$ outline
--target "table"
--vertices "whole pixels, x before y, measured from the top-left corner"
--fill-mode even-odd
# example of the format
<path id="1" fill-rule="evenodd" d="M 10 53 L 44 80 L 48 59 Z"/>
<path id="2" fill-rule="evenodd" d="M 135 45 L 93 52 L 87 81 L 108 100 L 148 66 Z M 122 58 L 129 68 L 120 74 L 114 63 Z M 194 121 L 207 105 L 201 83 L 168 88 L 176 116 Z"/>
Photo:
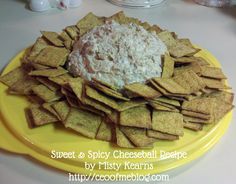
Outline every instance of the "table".
<path id="1" fill-rule="evenodd" d="M 31 45 L 40 34 L 40 30 L 60 31 L 65 26 L 74 24 L 88 12 L 94 12 L 96 15 L 107 16 L 111 15 L 118 11 L 123 10 L 126 14 L 154 24 L 158 24 L 163 28 L 175 31 L 181 37 L 191 38 L 192 42 L 208 49 L 221 62 L 223 70 L 229 78 L 229 82 L 233 89 L 236 89 L 235 71 L 236 67 L 236 7 L 227 8 L 223 9 L 211 8 L 198 5 L 189 0 L 169 0 L 157 7 L 150 9 L 130 9 L 118 7 L 111 4 L 104 0 L 84 0 L 80 7 L 63 11 L 55 9 L 42 13 L 38 13 L 30 11 L 23 0 L 16 0 L 12 1 L 6 0 L 0 0 L 0 71 L 4 68 L 13 56 L 23 49 Z M 235 173 L 236 167 L 236 159 L 235 155 L 236 149 L 235 143 L 236 137 L 236 121 L 234 118 L 227 132 L 215 147 L 202 157 L 189 164 L 165 173 L 170 175 L 170 181 L 165 183 L 178 184 L 197 183 L 218 184 L 225 183 L 230 184 L 235 183 L 236 177 Z M 40 163 L 26 156 L 17 155 L 1 150 L 0 153 L 0 184 L 13 183 L 35 184 L 52 183 L 58 183 L 56 184 L 69 183 L 67 173 L 61 172 Z"/>

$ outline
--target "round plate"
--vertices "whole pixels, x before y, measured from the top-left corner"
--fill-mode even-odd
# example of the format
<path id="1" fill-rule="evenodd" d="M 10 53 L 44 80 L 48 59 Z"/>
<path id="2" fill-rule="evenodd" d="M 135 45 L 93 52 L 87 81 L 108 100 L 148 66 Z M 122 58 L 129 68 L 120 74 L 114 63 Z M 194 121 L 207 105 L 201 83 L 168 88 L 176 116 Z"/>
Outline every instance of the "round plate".
<path id="1" fill-rule="evenodd" d="M 29 128 L 25 117 L 24 109 L 30 104 L 25 97 L 7 94 L 7 87 L 0 82 L 0 105 L 1 119 L 2 123 L 0 127 L 0 132 L 2 136 L 0 143 L 1 147 L 17 153 L 28 154 L 36 159 L 54 167 L 67 171 L 85 174 L 89 174 L 91 171 L 85 168 L 85 163 L 95 163 L 96 167 L 92 172 L 97 174 L 116 174 L 118 171 L 112 169 L 108 170 L 98 167 L 99 163 L 104 162 L 123 164 L 123 165 L 128 162 L 140 165 L 145 162 L 153 166 L 148 169 L 140 169 L 132 170 L 128 168 L 120 167 L 119 172 L 121 174 L 129 174 L 131 173 L 148 174 L 160 173 L 187 163 L 199 157 L 212 147 L 223 135 L 227 129 L 232 117 L 232 112 L 228 113 L 221 121 L 216 124 L 206 125 L 201 132 L 196 132 L 185 129 L 184 131 L 185 135 L 178 140 L 173 142 L 165 141 L 159 141 L 155 143 L 153 149 L 124 149 L 103 141 L 88 139 L 70 130 L 66 129 L 60 124 L 51 124 L 32 129 Z M 114 157 L 113 153 L 117 153 L 119 151 L 124 152 L 147 152 L 155 154 L 155 158 L 150 158 L 146 159 L 140 158 L 120 158 Z M 80 158 L 62 159 L 51 159 L 51 153 L 52 151 L 69 152 L 75 151 L 76 155 L 82 156 Z M 165 159 L 160 159 L 160 151 L 171 152 L 187 152 L 187 157 L 178 159 L 171 158 Z M 20 65 L 20 60 L 26 50 L 24 50 L 15 57 L 4 70 L 2 74 L 5 74 Z M 215 66 L 220 67 L 219 62 L 207 51 L 203 49 L 196 55 L 202 57 Z M 103 152 L 110 153 L 110 157 L 106 160 L 103 158 L 94 159 L 90 157 L 92 153 L 96 154 Z"/>

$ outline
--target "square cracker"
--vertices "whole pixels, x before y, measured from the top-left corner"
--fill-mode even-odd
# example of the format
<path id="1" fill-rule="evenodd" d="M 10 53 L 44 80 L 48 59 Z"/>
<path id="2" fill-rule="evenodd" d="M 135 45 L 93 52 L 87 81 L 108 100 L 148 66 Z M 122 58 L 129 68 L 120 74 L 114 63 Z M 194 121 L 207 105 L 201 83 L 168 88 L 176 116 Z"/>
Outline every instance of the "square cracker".
<path id="1" fill-rule="evenodd" d="M 171 140 L 169 141 L 178 140 L 179 138 L 179 137 L 175 135 L 168 134 L 153 130 L 149 129 L 151 130 L 147 130 L 147 136 L 158 139 L 165 140 Z"/>
<path id="2" fill-rule="evenodd" d="M 78 37 L 80 33 L 79 34 L 79 30 L 77 26 L 73 25 L 71 26 L 67 26 L 65 29 L 65 30 L 70 37 L 74 40 L 76 40 Z"/>
<path id="3" fill-rule="evenodd" d="M 177 100 L 172 99 L 164 97 L 160 97 L 152 100 L 157 101 L 167 104 L 172 105 L 176 107 L 180 107 L 181 106 L 179 101 Z"/>
<path id="4" fill-rule="evenodd" d="M 49 80 L 61 86 L 65 85 L 71 81 L 75 80 L 73 79 L 78 80 L 76 79 L 68 73 L 55 77 L 49 77 Z"/>
<path id="5" fill-rule="evenodd" d="M 189 71 L 182 72 L 182 73 L 177 75 L 173 77 L 173 80 L 181 86 L 189 91 L 191 92 L 189 93 L 193 93 L 197 92 L 205 87 L 205 84 L 203 80 L 195 73 L 191 70 L 187 70 Z"/>
<path id="6" fill-rule="evenodd" d="M 113 137 L 112 132 L 113 134 L 112 130 L 113 132 L 112 128 L 113 130 L 112 124 L 107 123 L 105 120 L 102 120 L 102 121 L 100 125 L 96 135 L 96 139 L 107 141 L 112 141 Z"/>
<path id="7" fill-rule="evenodd" d="M 174 38 L 172 33 L 168 31 L 164 30 L 166 31 L 163 31 L 159 33 L 158 32 L 158 37 L 163 41 L 165 45 L 169 48 L 175 45 L 176 45 L 176 39 Z"/>
<path id="8" fill-rule="evenodd" d="M 37 80 L 42 84 L 49 88 L 50 90 L 55 91 L 60 90 L 61 87 L 59 87 L 61 86 L 51 81 L 46 77 L 36 77 Z"/>
<path id="9" fill-rule="evenodd" d="M 51 69 L 46 69 L 36 70 L 29 72 L 29 75 L 34 76 L 50 77 L 56 77 L 64 74 L 68 72 L 68 71 L 60 67 L 61 68 Z"/>
<path id="10" fill-rule="evenodd" d="M 131 108 L 127 110 L 120 112 L 120 115 L 119 124 L 125 126 L 137 127 L 144 128 L 151 128 L 151 113 L 149 109 L 145 106 L 139 106 L 137 107 Z"/>
<path id="11" fill-rule="evenodd" d="M 112 114 L 112 109 L 109 107 L 97 101 L 92 99 L 85 96 L 83 96 L 82 99 L 82 103 L 87 106 L 92 107 L 96 109 L 105 113 L 106 114 L 110 114 L 108 115 Z"/>
<path id="12" fill-rule="evenodd" d="M 32 89 L 38 85 L 40 83 L 34 78 L 29 76 L 25 76 L 25 77 L 19 80 L 12 85 L 10 86 L 9 91 L 10 93 L 15 94 L 27 95 L 32 94 Z"/>
<path id="13" fill-rule="evenodd" d="M 208 78 L 221 79 L 225 79 L 227 78 L 222 71 L 221 68 L 213 67 L 205 66 L 201 66 L 201 76 L 208 77 Z"/>
<path id="14" fill-rule="evenodd" d="M 171 78 L 153 78 L 154 82 L 156 82 L 159 86 L 163 88 L 168 92 L 174 94 L 190 94 L 190 91 L 189 91 L 181 86 L 177 83 Z"/>
<path id="15" fill-rule="evenodd" d="M 187 56 L 191 56 L 197 53 L 198 51 L 199 53 L 199 49 L 193 48 L 195 47 L 190 47 L 186 45 L 179 42 L 176 43 L 176 44 L 170 47 L 169 47 L 168 51 L 169 50 L 170 55 L 177 58 Z"/>
<path id="16" fill-rule="evenodd" d="M 12 70 L 6 74 L 5 74 L 0 77 L 0 81 L 9 87 L 13 85 L 16 81 L 17 83 L 17 80 L 23 79 L 27 74 L 27 72 L 23 66 L 19 66 L 21 67 L 18 67 Z"/>
<path id="17" fill-rule="evenodd" d="M 158 111 L 154 110 L 153 112 L 152 121 L 152 129 L 158 131 L 169 134 L 183 136 L 184 132 L 183 131 L 183 118 L 182 114 L 174 112 L 170 112 Z"/>
<path id="18" fill-rule="evenodd" d="M 211 123 L 208 121 L 212 118 L 210 114 L 205 114 L 197 112 L 186 110 L 181 110 L 181 113 L 184 115 L 196 118 L 199 118 L 205 120 L 205 123 Z"/>
<path id="19" fill-rule="evenodd" d="M 70 107 L 67 101 L 60 101 L 58 102 L 57 102 L 53 104 L 52 103 L 52 107 L 56 112 L 60 118 L 59 119 L 64 123 L 65 120 L 70 110 Z"/>
<path id="20" fill-rule="evenodd" d="M 210 78 L 202 77 L 201 78 L 204 82 L 205 83 L 207 88 L 220 90 L 221 89 L 226 89 L 229 87 L 227 86 L 226 86 L 224 81 L 222 80 Z"/>
<path id="21" fill-rule="evenodd" d="M 147 136 L 146 131 L 146 129 L 139 128 L 133 127 L 127 127 L 123 126 L 121 127 L 120 128 L 120 129 L 129 139 L 135 146 L 140 147 L 151 147 L 149 146 L 153 144 L 153 143 L 157 141 L 157 139 L 153 138 Z"/>
<path id="22" fill-rule="evenodd" d="M 58 121 L 57 117 L 51 113 L 45 110 L 40 107 L 34 106 L 32 106 L 28 108 L 27 107 L 26 112 L 27 118 L 29 122 L 29 125 L 38 126 L 40 126 L 46 124 L 53 123 Z"/>
<path id="23" fill-rule="evenodd" d="M 203 97 L 199 97 L 197 98 L 196 98 L 192 100 L 188 101 L 184 101 L 182 105 L 182 109 L 186 110 L 200 113 L 205 114 L 210 114 L 212 113 L 212 109 L 214 101 L 214 99 L 212 98 Z"/>
<path id="24" fill-rule="evenodd" d="M 47 31 L 41 31 L 41 33 L 49 42 L 58 47 L 62 47 L 64 46 L 62 40 L 59 39 L 59 34 L 55 32 Z"/>
<path id="25" fill-rule="evenodd" d="M 47 46 L 42 50 L 41 51 L 36 57 L 34 61 L 35 62 L 39 64 L 40 64 L 52 67 L 56 67 L 63 66 L 65 63 L 67 59 L 68 53 L 67 49 L 64 48 L 60 48 L 51 46 Z"/>
<path id="26" fill-rule="evenodd" d="M 44 38 L 40 37 L 39 37 L 34 44 L 31 49 L 27 56 L 26 56 L 29 61 L 34 61 L 35 58 L 41 51 L 42 50 L 50 45 Z"/>
<path id="27" fill-rule="evenodd" d="M 134 145 L 125 135 L 119 128 L 120 127 L 116 127 L 116 142 L 119 147 L 128 148 L 132 148 L 136 147 Z"/>
<path id="28" fill-rule="evenodd" d="M 133 99 L 129 101 L 123 102 L 119 102 L 118 105 L 118 109 L 117 109 L 119 112 L 127 110 L 131 108 L 144 105 L 148 103 L 146 100 L 142 99 L 136 99 L 138 98 L 134 99 Z"/>
<path id="29" fill-rule="evenodd" d="M 71 108 L 69 113 L 65 121 L 65 126 L 66 128 L 70 128 L 74 130 L 87 137 L 91 138 L 95 138 L 97 131 L 100 125 L 102 120 L 101 117 L 90 112 L 74 108 Z"/>
<path id="30" fill-rule="evenodd" d="M 186 128 L 194 131 L 198 131 L 202 130 L 204 125 L 203 124 L 195 123 L 184 121 L 184 128 Z"/>
<path id="31" fill-rule="evenodd" d="M 123 87 L 125 88 L 125 89 L 133 93 L 138 95 L 139 96 L 147 98 L 155 98 L 161 96 L 161 93 L 149 86 L 144 84 L 138 83 L 131 83 L 133 84 L 129 84 Z"/>
<path id="32" fill-rule="evenodd" d="M 167 54 L 165 54 L 164 59 L 162 65 L 163 65 L 162 68 L 162 78 L 168 78 L 172 77 L 172 76 L 174 72 L 174 62 L 171 57 Z"/>
<path id="33" fill-rule="evenodd" d="M 79 29 L 80 31 L 80 36 L 84 35 L 87 32 L 94 28 L 94 27 L 99 26 L 103 24 L 104 24 L 104 19 L 102 17 L 98 17 L 92 13 L 91 12 L 89 13 L 79 21 L 76 25 Z"/>
<path id="34" fill-rule="evenodd" d="M 108 106 L 109 107 L 113 108 L 114 109 L 118 109 L 118 102 L 117 104 L 116 100 L 113 99 L 100 93 L 94 89 L 86 85 L 85 88 L 85 92 L 86 96 L 87 96 L 95 100 Z"/>
<path id="35" fill-rule="evenodd" d="M 123 96 L 122 93 L 121 93 L 116 90 L 110 88 L 98 82 L 94 82 L 93 81 L 92 86 L 101 92 L 109 96 L 119 100 L 129 101 L 130 99 Z"/>
<path id="36" fill-rule="evenodd" d="M 40 85 L 34 86 L 32 89 L 33 93 L 35 94 L 46 102 L 50 102 L 58 100 L 62 97 L 62 94 L 57 91 L 53 91 L 51 90 L 45 86 L 41 84 Z"/>
<path id="37" fill-rule="evenodd" d="M 183 119 L 185 122 L 196 123 L 206 123 L 207 121 L 207 120 L 195 117 L 188 116 L 184 115 L 183 118 Z"/>

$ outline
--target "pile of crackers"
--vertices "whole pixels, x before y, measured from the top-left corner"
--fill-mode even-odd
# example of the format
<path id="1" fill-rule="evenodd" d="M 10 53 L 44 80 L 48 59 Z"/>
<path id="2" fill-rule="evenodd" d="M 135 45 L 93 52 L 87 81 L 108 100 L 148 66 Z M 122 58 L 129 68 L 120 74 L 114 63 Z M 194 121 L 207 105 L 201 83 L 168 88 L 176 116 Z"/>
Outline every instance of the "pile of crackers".
<path id="1" fill-rule="evenodd" d="M 192 45 L 189 39 L 179 39 L 175 33 L 164 30 L 155 25 L 152 26 L 145 22 L 144 23 L 134 18 L 126 17 L 123 12 L 119 12 L 111 17 L 98 17 L 90 13 L 83 18 L 75 25 L 66 27 L 61 33 L 42 31 L 42 35 L 35 43 L 32 47 L 28 49 L 22 61 L 21 65 L 10 72 L 0 77 L 0 81 L 9 87 L 7 93 L 17 95 L 24 95 L 30 100 L 30 105 L 26 110 L 26 116 L 31 127 L 36 127 L 52 123 L 62 123 L 65 128 L 72 129 L 81 135 L 88 137 L 111 142 L 115 146 L 130 148 L 143 147 L 151 147 L 157 141 L 164 140 L 173 141 L 178 139 L 184 135 L 184 129 L 189 129 L 194 131 L 198 131 L 202 130 L 204 126 L 219 122 L 233 107 L 232 103 L 234 95 L 229 91 L 230 87 L 225 84 L 226 77 L 221 69 L 210 65 L 207 61 L 200 57 L 194 55 L 201 51 Z M 145 83 L 134 83 L 126 85 L 123 89 L 118 89 L 114 86 L 98 80 L 87 81 L 80 77 L 74 77 L 67 72 L 66 67 L 66 62 L 76 40 L 83 35 L 95 27 L 103 24 L 107 21 L 115 20 L 121 24 L 127 24 L 134 23 L 144 27 L 148 31 L 154 31 L 165 44 L 169 52 L 162 57 L 162 76 L 149 79 Z"/>

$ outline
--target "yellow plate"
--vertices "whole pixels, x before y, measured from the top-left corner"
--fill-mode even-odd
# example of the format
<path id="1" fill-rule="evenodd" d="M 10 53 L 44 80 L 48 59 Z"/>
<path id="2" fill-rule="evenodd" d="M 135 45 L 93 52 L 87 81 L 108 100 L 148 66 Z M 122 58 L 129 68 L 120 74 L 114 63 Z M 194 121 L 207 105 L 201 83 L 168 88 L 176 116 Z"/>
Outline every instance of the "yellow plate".
<path id="1" fill-rule="evenodd" d="M 66 171 L 84 174 L 88 174 L 92 172 L 84 168 L 85 163 L 95 163 L 96 166 L 92 173 L 101 174 L 115 174 L 118 172 L 114 170 L 107 170 L 98 167 L 99 162 L 119 163 L 123 164 L 119 172 L 121 174 L 128 174 L 132 173 L 147 174 L 161 173 L 170 169 L 178 167 L 201 156 L 214 145 L 223 135 L 227 129 L 232 118 L 232 112 L 228 113 L 220 122 L 215 125 L 205 125 L 203 131 L 195 132 L 189 130 L 185 130 L 185 135 L 177 141 L 172 142 L 164 141 L 155 142 L 153 150 L 141 149 L 122 149 L 103 141 L 94 140 L 88 139 L 62 127 L 60 124 L 52 124 L 32 129 L 29 128 L 25 117 L 24 110 L 29 104 L 25 97 L 10 95 L 6 93 L 7 87 L 0 83 L 0 110 L 1 114 L 0 133 L 2 135 L 0 141 L 0 147 L 13 152 L 23 154 L 27 154 L 44 163 L 49 165 Z M 147 159 L 139 158 L 115 158 L 113 153 L 120 150 L 122 153 L 129 152 L 145 152 L 156 153 L 156 157 Z M 51 159 L 51 150 L 69 152 L 74 151 L 78 155 L 82 154 L 83 158 L 59 159 Z M 160 151 L 162 150 L 168 152 L 187 152 L 187 158 L 175 159 L 171 158 L 167 159 L 160 159 Z M 20 58 L 24 55 L 25 49 L 15 57 L 4 70 L 3 75 L 20 65 Z M 138 165 L 145 162 L 153 166 L 153 168 L 132 170 L 124 167 L 125 162 L 135 163 Z M 204 49 L 196 55 L 201 56 L 213 65 L 220 67 L 219 62 L 207 51 Z M 95 159 L 89 158 L 90 153 L 96 153 L 98 152 L 104 152 L 111 153 L 110 157 L 106 160 L 102 158 Z"/>

